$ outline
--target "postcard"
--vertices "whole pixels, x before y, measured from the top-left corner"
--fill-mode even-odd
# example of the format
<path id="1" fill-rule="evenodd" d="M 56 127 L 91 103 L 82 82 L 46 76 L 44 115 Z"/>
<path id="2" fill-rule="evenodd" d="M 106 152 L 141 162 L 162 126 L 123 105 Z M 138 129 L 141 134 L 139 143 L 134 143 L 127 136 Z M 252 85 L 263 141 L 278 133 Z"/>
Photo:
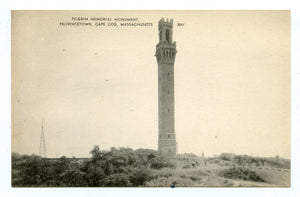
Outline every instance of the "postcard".
<path id="1" fill-rule="evenodd" d="M 12 14 L 12 148 L 12 187 L 290 187 L 290 11 L 286 10 L 180 10 L 134 10 L 91 10 L 87 11 L 45 10 L 14 10 Z"/>

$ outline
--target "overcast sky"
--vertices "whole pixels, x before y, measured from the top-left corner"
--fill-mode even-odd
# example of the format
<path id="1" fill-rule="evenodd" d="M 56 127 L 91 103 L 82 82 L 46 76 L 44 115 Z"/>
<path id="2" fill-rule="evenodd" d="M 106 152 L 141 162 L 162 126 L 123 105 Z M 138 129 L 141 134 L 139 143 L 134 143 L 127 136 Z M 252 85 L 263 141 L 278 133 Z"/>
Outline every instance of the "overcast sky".
<path id="1" fill-rule="evenodd" d="M 158 41 L 158 22 L 161 17 L 174 19 L 173 39 L 177 44 L 177 54 L 175 62 L 175 128 L 179 153 L 194 153 L 200 155 L 203 151 L 207 157 L 224 152 L 264 156 L 276 156 L 290 158 L 290 16 L 288 11 L 184 11 L 178 12 L 148 11 L 138 12 L 130 11 L 94 12 L 30 12 L 18 11 L 13 13 L 12 21 L 12 151 L 27 154 L 38 154 L 42 120 L 43 118 L 46 141 L 47 156 L 52 157 L 68 156 L 87 157 L 94 145 L 99 145 L 100 149 L 108 149 L 113 146 L 117 147 L 146 148 L 157 149 L 158 125 L 158 104 L 157 65 L 155 57 L 155 46 Z M 153 23 L 153 26 L 139 27 L 88 27 L 73 27 L 59 26 L 59 22 L 70 22 L 72 17 L 117 17 L 138 18 L 140 22 Z M 176 23 L 185 23 L 179 28 Z"/>

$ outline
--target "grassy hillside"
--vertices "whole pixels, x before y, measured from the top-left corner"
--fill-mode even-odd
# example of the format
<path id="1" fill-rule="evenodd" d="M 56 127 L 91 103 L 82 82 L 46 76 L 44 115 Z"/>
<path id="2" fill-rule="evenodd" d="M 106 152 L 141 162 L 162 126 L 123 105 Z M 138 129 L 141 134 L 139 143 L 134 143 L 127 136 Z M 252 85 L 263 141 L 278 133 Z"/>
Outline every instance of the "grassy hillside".
<path id="1" fill-rule="evenodd" d="M 14 153 L 12 155 L 12 186 L 17 187 L 142 187 L 237 187 L 270 187 L 274 186 L 287 187 L 290 185 L 290 161 L 279 157 L 269 158 L 252 157 L 245 155 L 235 155 L 227 153 L 223 153 L 218 156 L 210 158 L 199 157 L 193 154 L 182 154 L 178 155 L 174 158 L 165 158 L 156 151 L 148 149 L 142 149 L 134 150 L 127 148 L 112 148 L 108 151 L 102 151 L 96 146 L 91 152 L 91 158 L 43 158 L 33 155 L 21 155 Z"/>

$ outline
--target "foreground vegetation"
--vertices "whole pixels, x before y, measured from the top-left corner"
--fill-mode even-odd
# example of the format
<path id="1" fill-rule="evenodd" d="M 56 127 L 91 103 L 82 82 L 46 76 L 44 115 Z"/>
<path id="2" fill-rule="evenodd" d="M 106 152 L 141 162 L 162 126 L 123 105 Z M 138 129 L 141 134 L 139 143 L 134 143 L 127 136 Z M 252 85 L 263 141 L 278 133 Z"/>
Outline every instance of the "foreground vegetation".
<path id="1" fill-rule="evenodd" d="M 290 166 L 290 161 L 282 158 L 257 158 L 244 155 L 244 156 L 225 153 L 212 158 L 199 157 L 192 154 L 184 154 L 176 156 L 176 158 L 169 159 L 162 156 L 156 151 L 148 149 L 143 149 L 133 150 L 129 148 L 112 148 L 108 151 L 101 151 L 97 145 L 91 152 L 91 158 L 68 158 L 64 157 L 52 159 L 48 158 L 43 158 L 33 155 L 21 155 L 14 153 L 12 155 L 12 186 L 15 187 L 132 187 L 147 186 L 151 187 L 188 186 L 289 186 Z"/>

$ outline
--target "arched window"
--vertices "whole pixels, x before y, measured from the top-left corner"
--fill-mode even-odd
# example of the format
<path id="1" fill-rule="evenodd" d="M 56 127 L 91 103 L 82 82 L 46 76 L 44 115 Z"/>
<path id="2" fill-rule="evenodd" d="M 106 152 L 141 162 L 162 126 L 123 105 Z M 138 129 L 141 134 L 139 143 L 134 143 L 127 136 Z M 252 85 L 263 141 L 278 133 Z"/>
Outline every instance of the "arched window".
<path id="1" fill-rule="evenodd" d="M 160 42 L 162 39 L 162 32 L 160 31 L 159 36 Z"/>
<path id="2" fill-rule="evenodd" d="M 166 39 L 169 43 L 169 30 L 166 30 Z"/>

